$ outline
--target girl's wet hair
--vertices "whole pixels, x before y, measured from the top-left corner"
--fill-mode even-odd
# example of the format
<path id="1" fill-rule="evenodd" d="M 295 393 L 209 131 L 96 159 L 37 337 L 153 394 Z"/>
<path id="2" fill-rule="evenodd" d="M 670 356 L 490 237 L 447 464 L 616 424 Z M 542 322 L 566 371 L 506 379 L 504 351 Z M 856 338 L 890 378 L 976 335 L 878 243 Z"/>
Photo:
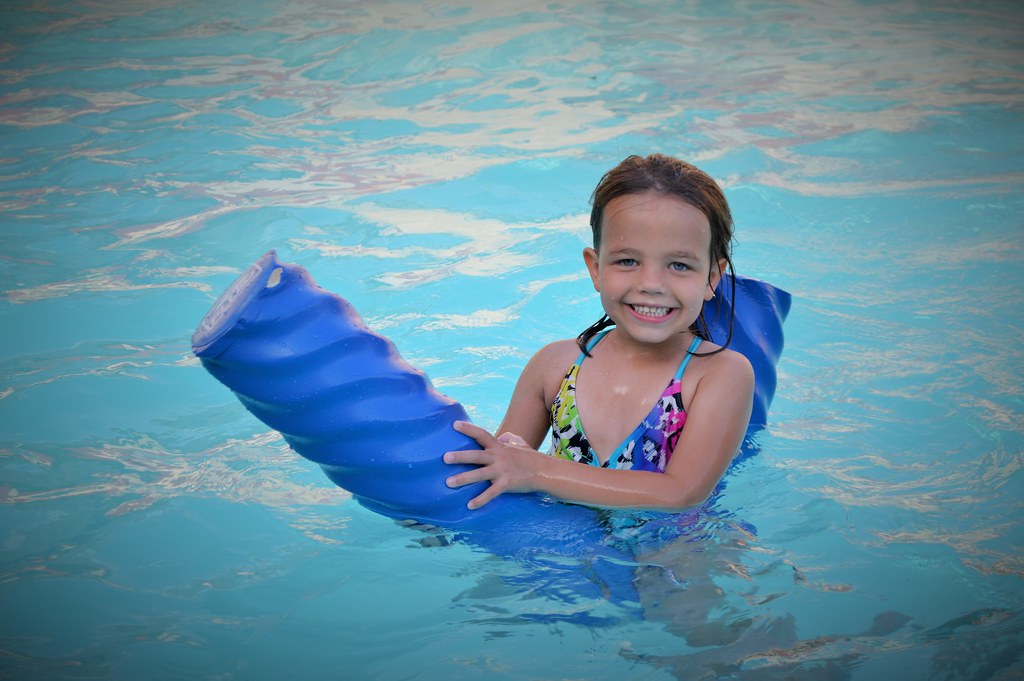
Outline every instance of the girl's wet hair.
<path id="1" fill-rule="evenodd" d="M 728 281 L 730 306 L 729 313 L 728 335 L 720 349 L 706 354 L 714 354 L 727 347 L 731 340 L 734 316 L 735 282 L 732 262 L 733 222 L 726 198 L 717 183 L 708 175 L 694 166 L 676 158 L 660 154 L 654 154 L 646 157 L 635 155 L 629 156 L 601 178 L 591 197 L 592 208 L 590 222 L 595 250 L 600 250 L 602 223 L 605 207 L 615 198 L 652 191 L 680 199 L 701 211 L 709 221 L 711 235 L 710 252 L 712 267 L 722 258 L 726 260 L 729 277 L 723 277 L 722 281 Z M 604 316 L 578 336 L 577 343 L 588 356 L 587 344 L 600 331 L 615 324 L 608 316 Z M 705 318 L 708 303 L 704 304 L 700 314 L 690 328 L 693 333 L 706 340 L 711 340 Z M 723 282 L 720 289 L 726 286 Z"/>

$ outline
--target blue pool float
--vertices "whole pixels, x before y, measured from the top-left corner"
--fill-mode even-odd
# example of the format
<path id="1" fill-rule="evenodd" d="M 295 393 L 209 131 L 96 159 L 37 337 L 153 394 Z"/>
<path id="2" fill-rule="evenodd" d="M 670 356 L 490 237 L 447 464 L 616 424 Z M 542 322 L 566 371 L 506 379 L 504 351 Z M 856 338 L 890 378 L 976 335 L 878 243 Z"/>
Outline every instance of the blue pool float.
<path id="1" fill-rule="evenodd" d="M 454 420 L 469 420 L 461 404 L 435 391 L 426 375 L 407 364 L 390 341 L 368 329 L 348 301 L 319 287 L 300 265 L 281 263 L 272 250 L 259 259 L 221 295 L 192 336 L 193 351 L 212 375 L 231 389 L 246 408 L 264 423 L 280 433 L 295 452 L 320 465 L 328 477 L 365 507 L 386 516 L 454 529 L 473 530 L 484 545 L 500 544 L 501 553 L 513 553 L 557 536 L 561 553 L 573 553 L 573 544 L 591 551 L 605 533 L 595 522 L 595 509 L 557 502 L 536 494 L 505 494 L 479 510 L 469 511 L 466 503 L 482 491 L 484 482 L 456 489 L 446 487 L 445 478 L 466 467 L 442 463 L 444 452 L 478 447 L 474 441 L 452 429 Z M 756 385 L 752 426 L 763 424 L 776 384 L 775 366 L 783 347 L 782 324 L 790 306 L 789 294 L 762 282 L 737 276 L 722 286 L 735 285 L 736 314 L 730 346 L 746 355 L 755 367 Z M 721 344 L 728 333 L 729 309 L 725 306 L 708 313 L 712 339 Z M 510 533 L 508 523 L 514 523 L 518 531 Z M 727 291 L 716 300 L 728 300 Z"/>

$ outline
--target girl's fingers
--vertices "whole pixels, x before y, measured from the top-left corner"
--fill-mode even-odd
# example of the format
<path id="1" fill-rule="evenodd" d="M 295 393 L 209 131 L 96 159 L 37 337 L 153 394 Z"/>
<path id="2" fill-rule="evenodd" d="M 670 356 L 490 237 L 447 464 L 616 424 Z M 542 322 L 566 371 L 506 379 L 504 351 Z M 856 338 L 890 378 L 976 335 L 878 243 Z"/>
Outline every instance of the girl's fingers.
<path id="1" fill-rule="evenodd" d="M 472 438 L 480 445 L 485 448 L 499 442 L 490 432 L 485 429 L 471 423 L 463 421 L 456 421 L 453 425 L 455 430 Z"/>
<path id="2" fill-rule="evenodd" d="M 463 464 L 476 465 L 480 467 L 458 473 L 447 478 L 445 483 L 450 487 L 454 488 L 491 479 L 493 473 L 485 464 L 489 462 L 490 458 L 487 452 L 483 450 L 467 450 L 463 451 L 446 452 L 443 459 L 446 464 Z"/>
<path id="3" fill-rule="evenodd" d="M 505 432 L 498 436 L 498 440 L 503 443 L 510 445 L 529 447 L 528 443 L 521 437 L 515 434 L 509 432 Z"/>
<path id="4" fill-rule="evenodd" d="M 471 510 L 478 509 L 491 501 L 499 495 L 500 493 L 496 485 L 492 484 L 479 495 L 470 501 L 466 506 Z"/>
<path id="5" fill-rule="evenodd" d="M 484 449 L 453 451 L 445 453 L 443 459 L 446 464 L 466 464 L 480 466 L 451 476 L 446 479 L 447 487 L 456 488 L 479 482 L 490 482 L 486 489 L 467 504 L 469 510 L 477 509 L 485 505 L 501 494 L 505 487 L 497 471 L 490 464 L 494 463 L 495 458 L 490 448 L 503 445 L 525 443 L 522 439 L 510 434 L 497 439 L 488 431 L 471 423 L 463 421 L 456 421 L 453 426 L 455 430 L 475 440 Z"/>
<path id="6" fill-rule="evenodd" d="M 491 458 L 486 450 L 463 450 L 459 451 L 453 451 L 445 453 L 442 460 L 447 464 L 459 464 L 484 465 L 490 462 Z"/>
<path id="7" fill-rule="evenodd" d="M 484 481 L 488 479 L 485 469 L 481 468 L 463 472 L 448 477 L 445 482 L 448 487 L 455 488 L 478 482 Z"/>
<path id="8" fill-rule="evenodd" d="M 447 487 L 455 489 L 475 481 L 467 479 L 467 474 L 459 474 L 448 477 L 445 481 Z"/>

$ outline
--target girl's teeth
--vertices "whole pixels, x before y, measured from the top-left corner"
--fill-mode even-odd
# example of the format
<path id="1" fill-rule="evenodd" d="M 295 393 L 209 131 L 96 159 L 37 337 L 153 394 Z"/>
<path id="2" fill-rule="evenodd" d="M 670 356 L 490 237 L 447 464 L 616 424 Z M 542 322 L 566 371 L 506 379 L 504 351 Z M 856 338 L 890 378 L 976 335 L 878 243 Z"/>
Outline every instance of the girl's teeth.
<path id="1" fill-rule="evenodd" d="M 665 316 L 668 312 L 670 308 L 664 307 L 633 306 L 633 309 L 641 315 L 652 317 L 660 317 Z"/>

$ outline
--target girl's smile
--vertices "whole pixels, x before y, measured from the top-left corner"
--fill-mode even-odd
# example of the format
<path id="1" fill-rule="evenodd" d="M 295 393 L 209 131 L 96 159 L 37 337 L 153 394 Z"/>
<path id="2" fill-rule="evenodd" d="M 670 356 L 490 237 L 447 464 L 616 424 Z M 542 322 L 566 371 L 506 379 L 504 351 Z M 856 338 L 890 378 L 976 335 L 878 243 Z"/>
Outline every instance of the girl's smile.
<path id="1" fill-rule="evenodd" d="M 641 321 L 648 322 L 664 322 L 677 308 L 644 306 L 639 305 L 629 304 L 628 307 Z"/>

